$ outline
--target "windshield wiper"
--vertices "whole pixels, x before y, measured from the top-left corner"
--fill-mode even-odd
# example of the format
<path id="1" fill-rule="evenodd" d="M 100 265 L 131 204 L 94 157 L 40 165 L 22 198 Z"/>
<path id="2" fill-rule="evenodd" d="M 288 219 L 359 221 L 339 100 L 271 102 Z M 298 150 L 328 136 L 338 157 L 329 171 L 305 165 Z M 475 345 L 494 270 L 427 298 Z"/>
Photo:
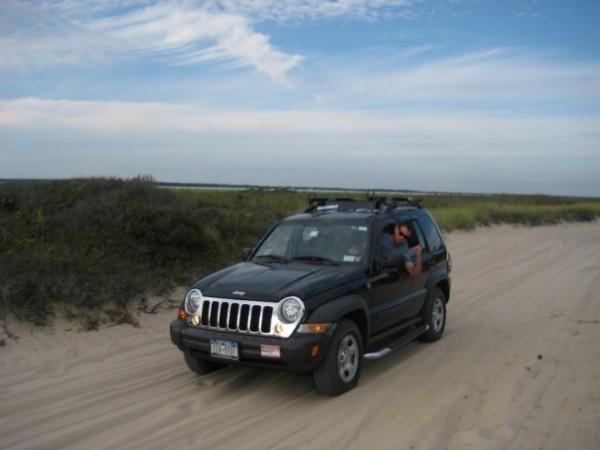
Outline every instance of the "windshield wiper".
<path id="1" fill-rule="evenodd" d="M 291 260 L 302 261 L 313 262 L 322 263 L 326 263 L 334 265 L 338 265 L 340 264 L 335 261 L 331 260 L 331 259 L 318 256 L 298 256 L 291 258 Z"/>
<path id="2" fill-rule="evenodd" d="M 274 262 L 282 262 L 287 263 L 289 259 L 285 257 L 285 256 L 273 254 L 262 254 L 264 255 L 259 255 L 254 257 L 253 260 L 270 260 Z"/>

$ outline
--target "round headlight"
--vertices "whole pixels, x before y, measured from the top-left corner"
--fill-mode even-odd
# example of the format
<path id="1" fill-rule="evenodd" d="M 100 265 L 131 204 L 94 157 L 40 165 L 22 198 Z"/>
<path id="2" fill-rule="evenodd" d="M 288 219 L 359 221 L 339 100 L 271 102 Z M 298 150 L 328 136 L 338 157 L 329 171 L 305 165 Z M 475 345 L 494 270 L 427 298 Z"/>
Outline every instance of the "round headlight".
<path id="1" fill-rule="evenodd" d="M 279 305 L 278 314 L 280 320 L 285 323 L 292 323 L 297 321 L 301 318 L 304 311 L 304 306 L 302 302 L 299 298 L 295 297 L 287 297 L 282 300 Z"/>
<path id="2" fill-rule="evenodd" d="M 198 314 L 202 303 L 202 293 L 197 289 L 191 289 L 187 294 L 185 300 L 185 308 L 189 315 L 193 315 Z"/>

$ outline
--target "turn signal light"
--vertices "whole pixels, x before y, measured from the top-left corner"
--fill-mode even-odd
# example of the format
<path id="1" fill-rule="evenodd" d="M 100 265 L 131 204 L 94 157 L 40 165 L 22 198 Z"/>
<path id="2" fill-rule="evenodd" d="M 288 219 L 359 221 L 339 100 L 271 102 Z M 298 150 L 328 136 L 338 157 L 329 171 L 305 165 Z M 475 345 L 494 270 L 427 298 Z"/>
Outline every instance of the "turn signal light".
<path id="1" fill-rule="evenodd" d="M 298 329 L 299 333 L 304 333 L 321 334 L 327 332 L 330 328 L 331 324 L 325 323 L 322 323 L 318 324 L 301 324 Z"/>
<path id="2" fill-rule="evenodd" d="M 186 309 L 178 309 L 177 317 L 179 320 L 183 320 L 187 319 L 188 315 L 188 313 L 184 310 Z"/>

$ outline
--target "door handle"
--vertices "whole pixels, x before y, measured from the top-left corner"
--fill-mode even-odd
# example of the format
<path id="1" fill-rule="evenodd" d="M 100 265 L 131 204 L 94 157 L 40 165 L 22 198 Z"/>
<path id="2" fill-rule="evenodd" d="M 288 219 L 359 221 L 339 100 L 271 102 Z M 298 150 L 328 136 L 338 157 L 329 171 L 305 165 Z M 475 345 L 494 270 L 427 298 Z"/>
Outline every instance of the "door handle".
<path id="1" fill-rule="evenodd" d="M 371 289 L 373 283 L 390 278 L 392 276 L 392 272 L 389 270 L 385 270 L 380 273 L 368 279 L 367 284 L 367 288 Z"/>

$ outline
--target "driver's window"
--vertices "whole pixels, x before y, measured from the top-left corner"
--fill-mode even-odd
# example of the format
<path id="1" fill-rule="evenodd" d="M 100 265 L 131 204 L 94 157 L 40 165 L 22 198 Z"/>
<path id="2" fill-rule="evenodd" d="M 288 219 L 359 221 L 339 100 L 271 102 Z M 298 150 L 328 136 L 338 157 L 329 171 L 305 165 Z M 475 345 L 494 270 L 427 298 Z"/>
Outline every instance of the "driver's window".
<path id="1" fill-rule="evenodd" d="M 412 248 L 419 244 L 425 252 L 427 247 L 426 248 L 425 242 L 424 235 L 417 221 L 412 220 L 410 224 L 414 232 L 410 238 L 408 244 L 410 248 Z"/>

